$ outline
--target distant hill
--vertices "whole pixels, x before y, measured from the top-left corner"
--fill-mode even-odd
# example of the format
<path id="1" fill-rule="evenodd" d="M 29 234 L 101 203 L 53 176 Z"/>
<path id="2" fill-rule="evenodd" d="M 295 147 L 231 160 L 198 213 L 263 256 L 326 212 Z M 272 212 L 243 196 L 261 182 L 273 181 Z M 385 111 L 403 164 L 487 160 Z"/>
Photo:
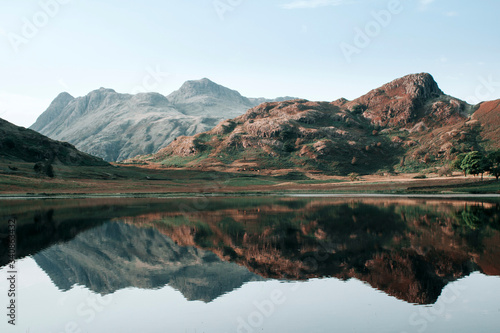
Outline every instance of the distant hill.
<path id="1" fill-rule="evenodd" d="M 146 93 L 134 95 L 118 93 L 111 89 L 102 88 L 91 92 L 87 96 L 75 98 L 65 92 L 60 94 L 30 128 L 54 139 L 70 142 L 81 150 L 109 161 L 119 161 L 139 155 L 154 153 L 181 135 L 192 135 L 212 129 L 219 121 L 241 115 L 248 109 L 259 104 L 262 99 L 251 99 L 241 96 L 238 92 L 219 85 L 207 79 L 188 81 L 178 90 L 166 97 L 157 93 Z"/>
<path id="2" fill-rule="evenodd" d="M 11 161 L 30 162 L 34 163 L 41 162 L 46 162 L 50 164 L 60 164 L 70 166 L 103 166 L 110 165 L 101 159 L 79 151 L 71 144 L 50 139 L 32 130 L 14 125 L 0 118 L 0 158 Z"/>
<path id="3" fill-rule="evenodd" d="M 140 158 L 136 161 L 183 167 L 207 167 L 248 171 L 276 169 L 315 170 L 344 174 L 352 172 L 365 173 L 401 171 L 414 171 L 426 166 L 439 165 L 453 159 L 456 154 L 480 148 L 485 139 L 498 143 L 498 128 L 493 125 L 482 125 L 482 120 L 498 117 L 498 104 L 485 103 L 478 113 L 471 117 L 477 107 L 443 93 L 431 75 L 426 73 L 409 75 L 386 84 L 352 101 L 342 99 L 332 102 L 313 102 L 299 99 L 280 102 L 265 103 L 248 110 L 245 114 L 219 124 L 212 130 L 192 136 L 180 137 L 158 153 Z"/>

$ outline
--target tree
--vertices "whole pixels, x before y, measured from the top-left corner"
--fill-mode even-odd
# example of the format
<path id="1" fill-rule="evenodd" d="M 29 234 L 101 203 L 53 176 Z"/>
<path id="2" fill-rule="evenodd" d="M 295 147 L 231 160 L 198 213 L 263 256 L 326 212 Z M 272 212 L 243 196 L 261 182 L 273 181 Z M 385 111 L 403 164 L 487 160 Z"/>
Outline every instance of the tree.
<path id="1" fill-rule="evenodd" d="M 500 150 L 496 150 L 498 151 L 491 152 L 488 156 L 488 162 L 489 166 L 488 171 L 494 176 L 495 176 L 497 181 L 499 180 L 500 174 Z"/>
<path id="2" fill-rule="evenodd" d="M 452 166 L 453 168 L 464 172 L 464 176 L 468 176 L 467 175 L 466 171 L 462 168 L 462 163 L 464 159 L 467 154 L 465 153 L 460 153 L 462 154 L 458 154 L 454 161 L 452 162 Z"/>
<path id="3" fill-rule="evenodd" d="M 488 168 L 488 161 L 482 153 L 477 151 L 472 151 L 466 155 L 462 161 L 461 165 L 461 169 L 464 171 L 465 175 L 470 174 L 474 175 L 481 174 L 481 180 L 484 173 Z"/>

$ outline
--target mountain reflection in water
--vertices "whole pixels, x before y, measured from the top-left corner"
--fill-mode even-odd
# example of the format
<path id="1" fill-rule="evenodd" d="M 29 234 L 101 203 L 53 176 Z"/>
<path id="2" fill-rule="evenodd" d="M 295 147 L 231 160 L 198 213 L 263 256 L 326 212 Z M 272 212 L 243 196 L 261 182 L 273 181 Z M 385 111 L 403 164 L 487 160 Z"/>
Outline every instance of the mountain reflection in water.
<path id="1" fill-rule="evenodd" d="M 394 199 L 278 198 L 258 197 L 252 198 L 58 200 L 29 202 L 15 201 L 0 207 L 0 214 L 4 216 L 16 215 L 18 220 L 18 253 L 20 257 L 31 255 L 60 290 L 67 290 L 77 283 L 101 294 L 107 294 L 128 287 L 155 289 L 168 284 L 182 292 L 187 299 L 209 302 L 249 281 L 266 279 L 295 280 L 330 277 L 346 280 L 352 278 L 359 279 L 388 294 L 410 303 L 433 304 L 447 284 L 476 271 L 489 275 L 500 275 L 500 204 L 495 201 L 467 201 L 408 199 Z M 5 265 L 8 259 L 2 253 L 1 264 Z"/>

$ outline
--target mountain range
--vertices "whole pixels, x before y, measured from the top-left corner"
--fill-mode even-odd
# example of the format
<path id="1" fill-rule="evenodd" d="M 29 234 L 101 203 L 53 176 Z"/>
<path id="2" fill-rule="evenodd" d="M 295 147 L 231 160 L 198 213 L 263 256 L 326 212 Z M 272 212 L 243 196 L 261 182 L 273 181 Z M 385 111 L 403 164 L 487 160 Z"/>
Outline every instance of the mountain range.
<path id="1" fill-rule="evenodd" d="M 241 115 L 248 109 L 264 102 L 291 99 L 286 97 L 269 100 L 262 98 L 246 98 L 236 91 L 224 87 L 205 78 L 200 80 L 185 82 L 180 89 L 166 96 L 157 93 L 121 94 L 111 89 L 100 88 L 83 97 L 75 98 L 67 93 L 61 93 L 39 117 L 30 128 L 55 140 L 66 141 L 74 145 L 82 151 L 102 158 L 107 161 L 121 161 L 135 156 L 154 153 L 171 142 L 177 137 L 183 135 L 192 135 L 212 129 L 219 121 Z"/>
<path id="2" fill-rule="evenodd" d="M 445 94 L 430 74 L 420 73 L 399 78 L 352 101 L 341 99 L 331 102 L 313 102 L 301 99 L 264 103 L 250 109 L 243 115 L 221 122 L 211 130 L 191 136 L 182 136 L 157 153 L 134 160 L 141 163 L 160 163 L 165 166 L 194 167 L 244 171 L 254 171 L 278 169 L 312 170 L 345 174 L 350 172 L 367 173 L 400 171 L 410 172 L 426 167 L 443 165 L 454 159 L 458 153 L 487 148 L 500 149 L 498 126 L 500 122 L 500 109 L 498 101 L 473 105 Z"/>
<path id="3" fill-rule="evenodd" d="M 216 84 L 207 79 L 186 82 L 180 89 L 166 97 L 156 93 L 129 95 L 102 88 L 77 99 L 66 93 L 60 94 L 31 128 L 51 138 L 3 121 L 0 124 L 1 156 L 27 162 L 60 163 L 68 166 L 85 165 L 108 165 L 93 154 L 106 160 L 166 167 L 209 169 L 217 171 L 283 172 L 287 170 L 345 175 L 352 173 L 366 174 L 399 172 L 408 173 L 445 166 L 455 159 L 458 154 L 476 150 L 490 151 L 500 148 L 500 101 L 490 101 L 472 105 L 444 93 L 430 74 L 420 73 L 399 78 L 351 101 L 342 98 L 332 102 L 315 102 L 302 99 L 281 98 L 271 101 L 243 97 L 237 92 Z"/>

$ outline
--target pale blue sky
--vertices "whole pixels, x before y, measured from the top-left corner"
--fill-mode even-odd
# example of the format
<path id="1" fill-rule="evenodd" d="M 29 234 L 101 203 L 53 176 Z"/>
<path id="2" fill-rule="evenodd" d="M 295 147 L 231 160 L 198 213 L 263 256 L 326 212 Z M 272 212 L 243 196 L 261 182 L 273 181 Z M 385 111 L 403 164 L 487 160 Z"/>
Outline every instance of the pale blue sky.
<path id="1" fill-rule="evenodd" d="M 496 0 L 469 1 L 443 0 L 401 0 L 399 6 L 390 4 L 393 0 L 166 0 L 127 0 L 1 0 L 0 6 L 0 117 L 23 126 L 29 126 L 59 92 L 66 91 L 76 97 L 100 87 L 112 88 L 119 92 L 156 91 L 166 95 L 179 87 L 186 80 L 207 77 L 248 97 L 273 97 L 289 95 L 315 100 L 334 100 L 341 97 L 353 99 L 393 79 L 410 73 L 427 72 L 432 74 L 446 93 L 470 101 L 500 98 L 500 21 L 498 17 L 500 2 Z M 359 30 L 369 32 L 368 43 L 355 43 Z M 373 12 L 391 13 L 381 24 L 374 19 Z M 347 60 L 342 50 L 341 45 L 357 49 Z M 59 4 L 50 10 L 41 5 L 46 3 Z M 158 72 L 156 80 L 148 72 Z M 35 23 L 34 33 L 27 27 Z"/>

